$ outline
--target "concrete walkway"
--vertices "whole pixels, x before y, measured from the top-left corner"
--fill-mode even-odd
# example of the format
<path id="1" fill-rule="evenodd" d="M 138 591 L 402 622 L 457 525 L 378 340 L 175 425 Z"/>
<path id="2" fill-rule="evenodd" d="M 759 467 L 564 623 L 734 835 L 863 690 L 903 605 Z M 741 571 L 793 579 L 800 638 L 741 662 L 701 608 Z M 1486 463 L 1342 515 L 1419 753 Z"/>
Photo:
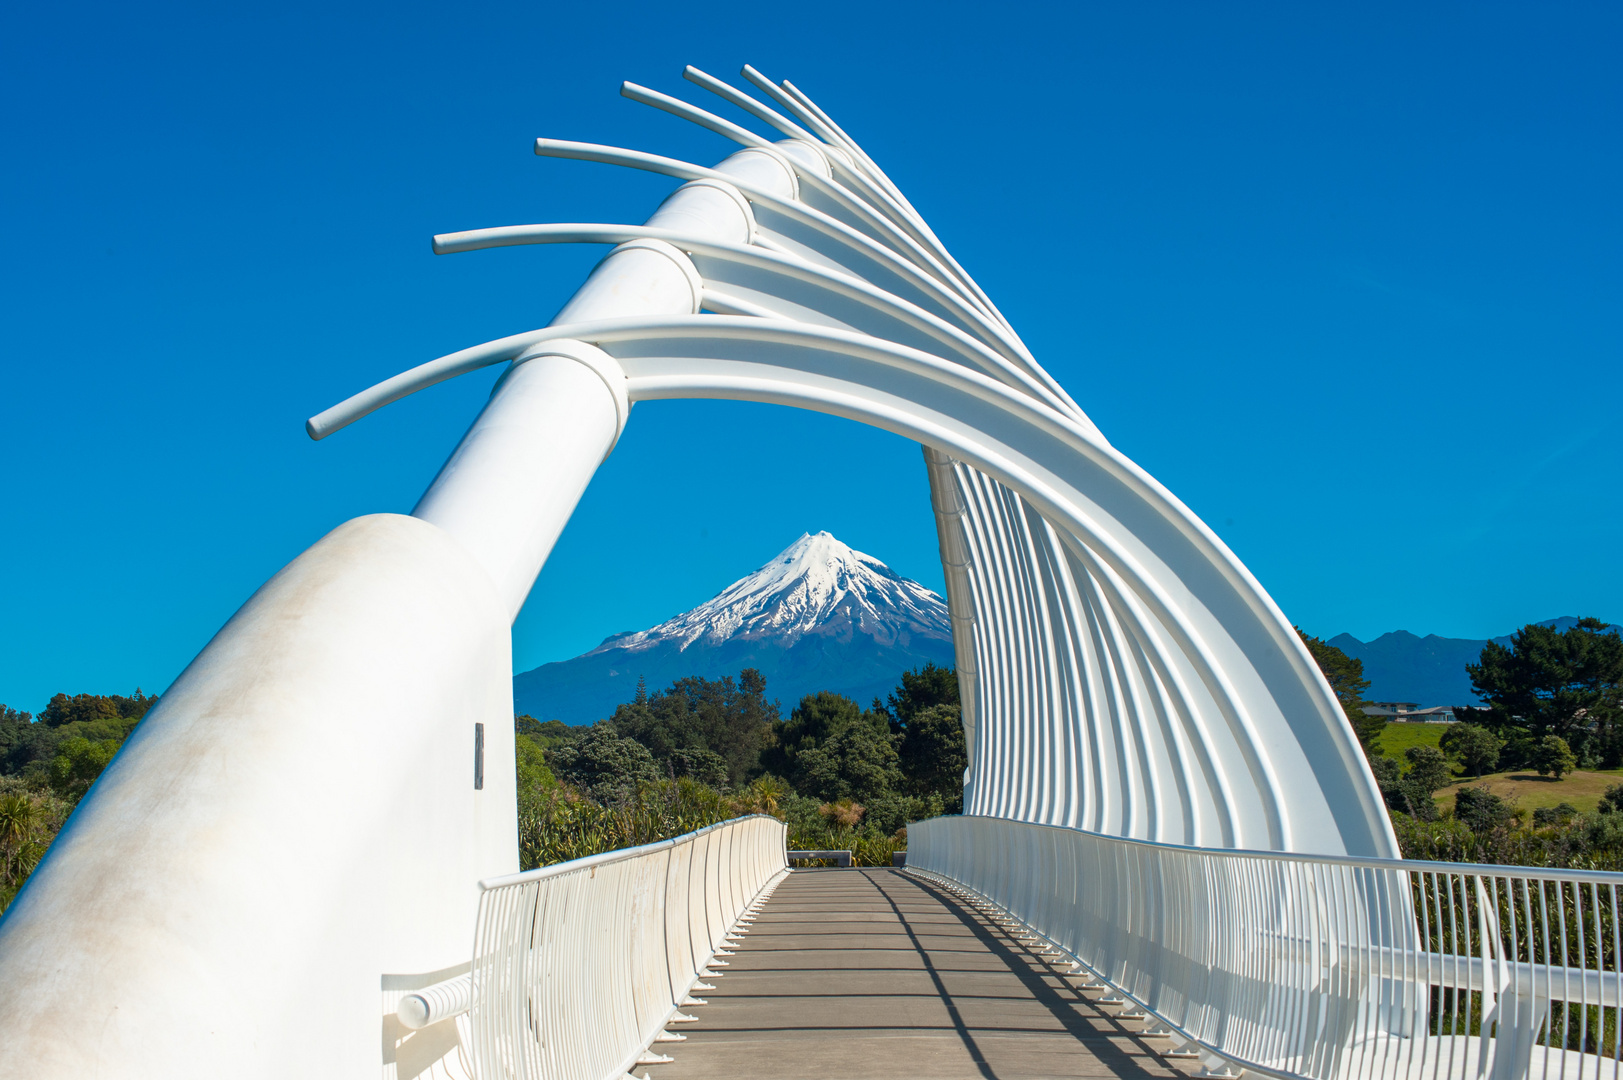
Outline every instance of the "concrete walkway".
<path id="1" fill-rule="evenodd" d="M 690 1010 L 699 1020 L 670 1028 L 688 1036 L 687 1042 L 656 1044 L 676 1061 L 646 1068 L 654 1080 L 925 1078 L 980 1080 L 1061 1077 L 1163 1078 L 1194 1075 L 1198 1062 L 1161 1058 L 1167 1040 L 1138 1036 L 1138 1023 L 1116 1021 L 1112 1010 L 1093 1003 L 1075 988 L 1077 982 L 953 896 L 898 871 L 871 869 L 798 870 L 780 884 L 712 991 L 700 993 L 710 1004 Z"/>

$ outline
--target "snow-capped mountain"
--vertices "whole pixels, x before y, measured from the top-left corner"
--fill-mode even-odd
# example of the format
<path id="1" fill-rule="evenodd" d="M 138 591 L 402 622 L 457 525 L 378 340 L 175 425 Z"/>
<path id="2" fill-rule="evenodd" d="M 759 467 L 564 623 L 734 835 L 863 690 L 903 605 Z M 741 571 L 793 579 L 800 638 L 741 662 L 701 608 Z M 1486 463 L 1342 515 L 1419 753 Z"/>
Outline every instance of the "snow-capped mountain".
<path id="1" fill-rule="evenodd" d="M 826 531 L 803 535 L 764 567 L 736 582 L 709 601 L 649 630 L 613 636 L 587 656 L 614 649 L 644 649 L 663 642 L 675 642 L 682 651 L 699 641 L 713 646 L 735 638 L 775 638 L 787 648 L 808 633 L 849 639 L 860 633 L 888 646 L 920 632 L 950 639 L 950 624 L 944 600 L 924 586 L 901 577 L 876 558 L 850 548 Z"/>
<path id="2" fill-rule="evenodd" d="M 827 532 L 803 535 L 771 561 L 701 605 L 647 630 L 613 635 L 595 649 L 571 660 L 550 664 L 514 676 L 515 708 L 540 718 L 583 724 L 610 715 L 617 705 L 632 699 L 640 676 L 652 693 L 689 674 L 715 678 L 754 666 L 767 677 L 767 697 L 780 699 L 785 714 L 804 694 L 826 689 L 846 694 L 864 704 L 894 688 L 901 672 L 928 662 L 952 664 L 951 628 L 945 601 L 926 587 L 896 574 L 880 560 L 852 549 Z"/>

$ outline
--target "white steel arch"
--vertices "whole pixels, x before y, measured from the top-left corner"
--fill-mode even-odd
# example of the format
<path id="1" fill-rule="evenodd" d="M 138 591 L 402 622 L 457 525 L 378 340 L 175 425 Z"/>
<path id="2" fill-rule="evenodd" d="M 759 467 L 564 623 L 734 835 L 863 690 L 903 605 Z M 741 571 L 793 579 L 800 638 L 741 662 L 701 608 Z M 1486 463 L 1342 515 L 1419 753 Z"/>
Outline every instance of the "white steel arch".
<path id="1" fill-rule="evenodd" d="M 566 242 L 616 245 L 547 327 L 466 349 L 401 373 L 308 421 L 319 439 L 406 394 L 493 363 L 510 365 L 411 515 L 376 514 L 343 523 L 264 585 L 200 653 L 126 742 L 0 923 L 0 1075 L 189 1077 L 365 1074 L 378 1067 L 380 1026 L 386 1077 L 452 1068 L 397 1024 L 401 995 L 441 987 L 470 970 L 467 933 L 480 909 L 478 884 L 517 870 L 513 773 L 482 763 L 513 760 L 509 628 L 579 497 L 640 399 L 706 397 L 772 402 L 848 417 L 918 440 L 924 450 L 948 593 L 972 764 L 966 778 L 966 811 L 1005 824 L 1183 845 L 1370 857 L 1398 854 L 1380 799 L 1339 705 L 1285 618 L 1231 551 L 1175 497 L 1108 443 L 874 161 L 799 89 L 743 70 L 768 103 L 690 67 L 686 77 L 786 137 L 774 141 L 670 97 L 629 85 L 625 93 L 744 145 L 713 168 L 592 144 L 537 140 L 536 153 L 644 168 L 684 181 L 645 224 L 524 225 L 439 236 L 438 251 Z M 736 884 L 732 903 L 759 886 L 764 861 Z"/>
<path id="2" fill-rule="evenodd" d="M 655 215 L 649 225 L 543 224 L 490 228 L 435 237 L 438 253 L 527 244 L 604 243 L 659 246 L 691 265 L 701 315 L 571 322 L 461 351 L 406 372 L 312 418 L 309 432 L 318 439 L 406 393 L 487 364 L 517 362 L 563 338 L 594 345 L 624 372 L 629 399 L 712 396 L 790 404 L 843 415 L 906 435 L 923 444 L 937 513 L 971 747 L 965 811 L 1177 844 L 1383 856 L 1397 853 L 1382 804 L 1343 713 L 1287 620 L 1249 572 L 1192 512 L 1106 441 L 868 157 L 804 96 L 786 85 L 767 91 L 806 128 L 691 68 L 687 77 L 793 135 L 776 144 L 703 110 L 628 82 L 622 93 L 719 133 L 747 147 L 714 169 L 616 147 L 540 138 L 535 152 L 654 171 L 729 194 L 749 210 L 741 241 L 718 240 Z"/>

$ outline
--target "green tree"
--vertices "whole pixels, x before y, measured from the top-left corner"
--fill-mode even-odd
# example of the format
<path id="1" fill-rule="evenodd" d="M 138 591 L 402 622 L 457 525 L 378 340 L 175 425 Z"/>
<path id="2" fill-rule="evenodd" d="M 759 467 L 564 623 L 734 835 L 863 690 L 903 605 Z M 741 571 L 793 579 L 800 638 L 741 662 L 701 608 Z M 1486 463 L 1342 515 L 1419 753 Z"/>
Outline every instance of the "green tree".
<path id="1" fill-rule="evenodd" d="M 558 788 L 558 781 L 546 761 L 544 751 L 529 738 L 520 737 L 515 739 L 517 788 L 520 800 L 524 799 L 527 793 L 544 793 Z"/>
<path id="2" fill-rule="evenodd" d="M 646 746 L 664 772 L 678 776 L 715 776 L 714 763 L 719 758 L 723 772 L 721 783 L 740 788 L 762 772 L 761 754 L 770 748 L 778 715 L 778 705 L 765 699 L 765 679 L 757 669 L 744 669 L 736 681 L 730 676 L 715 680 L 693 677 L 676 680 L 668 689 L 650 695 L 640 680 L 636 699 L 617 708 L 611 720 L 617 732 Z"/>
<path id="3" fill-rule="evenodd" d="M 1498 762 L 1501 750 L 1505 747 L 1505 741 L 1486 728 L 1473 724 L 1460 722 L 1449 726 L 1442 736 L 1439 744 L 1442 750 L 1458 758 L 1467 772 L 1477 779 L 1487 772 L 1492 772 Z"/>
<path id="4" fill-rule="evenodd" d="M 0 705 L 0 775 L 11 776 L 29 774 L 44 782 L 51 762 L 66 739 L 77 736 L 96 742 L 112 740 L 121 742 L 157 702 L 158 698 L 145 696 L 139 687 L 132 696 L 76 694 L 56 694 L 38 717 Z"/>
<path id="5" fill-rule="evenodd" d="M 889 695 L 887 706 L 882 709 L 876 704 L 873 712 L 886 712 L 892 721 L 894 732 L 905 728 L 916 714 L 938 706 L 960 706 L 960 692 L 955 670 L 928 662 L 920 668 L 902 673 L 899 687 Z"/>
<path id="6" fill-rule="evenodd" d="M 1430 747 L 1412 747 L 1405 753 L 1411 765 L 1407 773 L 1402 771 L 1399 762 L 1383 755 L 1368 758 L 1369 765 L 1388 808 L 1407 815 L 1419 821 L 1436 821 L 1439 815 L 1432 795 L 1434 791 L 1448 783 L 1451 778 L 1447 760 L 1440 750 Z"/>
<path id="7" fill-rule="evenodd" d="M 580 738 L 553 751 L 549 762 L 558 778 L 587 792 L 600 803 L 608 804 L 627 801 L 640 785 L 654 782 L 659 776 L 654 760 L 648 749 L 636 740 L 618 735 L 612 725 L 601 722 L 587 729 Z"/>
<path id="8" fill-rule="evenodd" d="M 1598 812 L 1603 813 L 1613 813 L 1623 811 L 1623 784 L 1614 784 L 1608 786 L 1605 792 L 1599 801 Z"/>
<path id="9" fill-rule="evenodd" d="M 71 809 L 71 805 L 48 792 L 28 790 L 23 781 L 14 778 L 0 778 L 0 912 L 6 908 L 44 856 Z"/>
<path id="10" fill-rule="evenodd" d="M 139 720 L 157 703 L 157 697 L 147 697 L 138 687 L 132 696 L 82 694 L 71 696 L 61 693 L 54 695 L 40 716 L 40 721 L 52 727 L 110 719 Z"/>
<path id="11" fill-rule="evenodd" d="M 871 799 L 895 792 L 902 784 L 898 757 L 887 714 L 864 710 L 853 700 L 828 690 L 805 696 L 778 730 L 775 748 L 763 759 L 769 770 L 787 778 L 799 793 L 828 801 L 844 798 Z"/>
<path id="12" fill-rule="evenodd" d="M 908 791 L 917 796 L 939 796 L 946 813 L 958 813 L 962 806 L 964 773 L 968 766 L 967 752 L 960 707 L 954 704 L 937 704 L 914 712 L 903 729 L 898 753 L 900 766 Z"/>
<path id="13" fill-rule="evenodd" d="M 1366 715 L 1362 710 L 1367 703 L 1363 697 L 1370 684 L 1363 674 L 1362 662 L 1348 656 L 1340 649 L 1295 627 L 1301 639 L 1334 693 L 1367 758 L 1372 758 L 1379 754 L 1378 737 L 1384 730 L 1387 722 L 1384 717 Z"/>
<path id="14" fill-rule="evenodd" d="M 1562 802 L 1553 807 L 1541 807 L 1533 809 L 1532 820 L 1534 827 L 1546 827 L 1563 825 L 1575 818 L 1578 812 L 1576 807 L 1566 802 Z"/>
<path id="15" fill-rule="evenodd" d="M 7 906 L 43 856 L 74 806 L 110 763 L 127 736 L 158 701 L 137 689 L 133 695 L 55 694 L 38 717 L 0 704 L 0 910 Z"/>
<path id="16" fill-rule="evenodd" d="M 1577 760 L 1566 741 L 1557 735 L 1549 734 L 1540 739 L 1534 748 L 1532 765 L 1540 775 L 1553 774 L 1554 779 L 1560 780 L 1563 774 L 1571 771 L 1577 767 Z"/>
<path id="17" fill-rule="evenodd" d="M 1597 619 L 1584 618 L 1564 632 L 1532 623 L 1517 631 L 1509 648 L 1490 641 L 1484 648 L 1477 663 L 1466 667 L 1476 693 L 1487 703 L 1487 724 L 1502 733 L 1525 732 L 1537 743 L 1552 734 L 1583 751 L 1592 741 L 1605 765 L 1614 766 L 1623 760 L 1623 739 L 1619 738 L 1620 686 L 1623 681 L 1623 639 Z"/>
<path id="18" fill-rule="evenodd" d="M 1405 757 L 1411 763 L 1405 778 L 1406 782 L 1423 791 L 1427 796 L 1448 784 L 1453 778 L 1446 755 L 1438 748 L 1427 746 L 1412 746 L 1405 751 Z"/>
<path id="19" fill-rule="evenodd" d="M 515 715 L 515 735 L 528 739 L 536 746 L 543 750 L 548 750 L 572 741 L 581 735 L 585 729 L 573 727 L 555 719 L 542 722 L 527 714 Z"/>
<path id="20" fill-rule="evenodd" d="M 729 785 L 731 779 L 727 760 L 714 751 L 704 748 L 683 747 L 676 750 L 664 762 L 673 779 L 687 778 L 712 787 L 724 787 Z"/>
<path id="21" fill-rule="evenodd" d="M 893 795 L 903 782 L 895 747 L 887 731 L 877 730 L 874 724 L 858 722 L 846 725 L 814 746 L 803 748 L 796 758 L 796 786 L 804 794 L 830 802 L 849 800 L 865 803 Z"/>
<path id="22" fill-rule="evenodd" d="M 1474 832 L 1480 834 L 1508 824 L 1512 817 L 1509 806 L 1485 787 L 1462 787 L 1455 793 L 1455 820 L 1462 822 Z"/>
<path id="23" fill-rule="evenodd" d="M 4 764 L 9 757 L 12 748 L 18 744 L 32 725 L 32 714 L 0 704 L 0 774 L 5 774 Z"/>
<path id="24" fill-rule="evenodd" d="M 878 717 L 870 711 L 867 715 L 856 702 L 842 695 L 829 691 L 820 691 L 804 697 L 778 732 L 777 745 L 787 748 L 816 745 L 852 725 L 863 723 L 888 731 L 888 717 Z"/>
<path id="25" fill-rule="evenodd" d="M 108 739 L 92 741 L 79 735 L 64 739 L 48 768 L 49 781 L 53 789 L 65 797 L 75 801 L 84 795 L 113 759 L 122 744 L 118 739 Z"/>

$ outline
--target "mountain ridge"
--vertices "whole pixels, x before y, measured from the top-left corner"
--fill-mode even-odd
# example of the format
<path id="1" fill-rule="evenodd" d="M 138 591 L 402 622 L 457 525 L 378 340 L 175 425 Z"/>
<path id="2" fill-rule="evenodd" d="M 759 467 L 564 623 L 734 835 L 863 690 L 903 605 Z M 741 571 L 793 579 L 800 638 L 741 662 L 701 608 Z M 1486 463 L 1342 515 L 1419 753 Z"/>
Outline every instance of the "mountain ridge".
<path id="1" fill-rule="evenodd" d="M 616 706 L 634 698 L 639 677 L 652 692 L 688 675 L 715 679 L 754 666 L 767 677 L 767 694 L 788 711 L 804 694 L 826 689 L 847 695 L 863 704 L 895 687 L 901 672 L 927 663 L 953 664 L 950 620 L 945 602 L 929 589 L 894 572 L 883 561 L 849 547 L 825 531 L 804 534 L 775 557 L 705 602 L 648 629 L 611 635 L 595 648 L 572 659 L 546 664 L 514 676 L 515 708 L 521 713 L 578 724 L 610 716 Z"/>
<path id="2" fill-rule="evenodd" d="M 522 713 L 579 724 L 610 716 L 618 705 L 634 699 L 639 677 L 652 692 L 688 675 L 716 679 L 756 667 L 767 677 L 767 694 L 788 711 L 807 693 L 828 689 L 864 703 L 893 689 L 901 673 L 925 663 L 954 664 L 950 620 L 945 602 L 931 590 L 894 572 L 881 560 L 851 548 L 825 531 L 803 534 L 771 560 L 706 601 L 650 628 L 611 634 L 596 647 L 572 659 L 546 664 L 514 676 L 515 707 Z M 1467 640 L 1395 629 L 1366 642 L 1342 632 L 1327 641 L 1363 663 L 1371 701 L 1413 701 L 1425 706 L 1477 703 L 1465 669 L 1490 641 L 1509 646 L 1514 635 Z M 1565 631 L 1579 619 L 1563 615 L 1537 624 Z"/>
<path id="3" fill-rule="evenodd" d="M 1326 641 L 1364 664 L 1364 675 L 1372 683 L 1365 696 L 1374 701 L 1413 701 L 1425 706 L 1474 704 L 1479 703 L 1464 666 L 1478 661 L 1482 650 L 1490 641 L 1508 647 L 1514 641 L 1514 633 L 1488 639 L 1453 639 L 1431 634 L 1422 637 L 1405 630 L 1394 630 L 1365 642 L 1344 632 Z M 1575 616 L 1563 616 L 1536 623 L 1563 631 L 1580 621 Z M 1613 623 L 1608 629 L 1623 634 L 1623 627 Z"/>

